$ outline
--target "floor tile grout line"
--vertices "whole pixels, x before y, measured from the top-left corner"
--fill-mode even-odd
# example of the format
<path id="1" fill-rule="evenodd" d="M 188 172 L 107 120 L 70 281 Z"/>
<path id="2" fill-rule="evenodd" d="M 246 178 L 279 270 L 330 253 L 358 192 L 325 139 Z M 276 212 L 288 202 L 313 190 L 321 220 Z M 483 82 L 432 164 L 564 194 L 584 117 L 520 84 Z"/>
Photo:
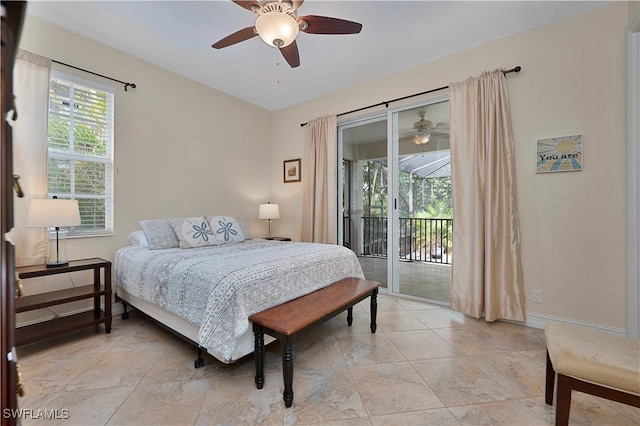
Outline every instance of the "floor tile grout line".
<path id="1" fill-rule="evenodd" d="M 114 418 L 120 409 L 136 390 L 138 385 L 135 385 L 131 390 L 127 396 L 127 397 L 122 400 L 122 401 L 113 412 L 109 418 L 104 424 L 104 426 L 108 425 L 110 421 Z"/>

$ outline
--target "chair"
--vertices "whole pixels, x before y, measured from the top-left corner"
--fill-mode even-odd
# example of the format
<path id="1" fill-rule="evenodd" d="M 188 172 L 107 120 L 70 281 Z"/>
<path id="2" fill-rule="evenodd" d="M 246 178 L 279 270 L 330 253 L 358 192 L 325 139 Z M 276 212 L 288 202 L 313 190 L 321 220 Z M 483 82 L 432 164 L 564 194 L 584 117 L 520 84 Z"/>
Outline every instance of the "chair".
<path id="1" fill-rule="evenodd" d="M 545 337 L 547 352 L 545 403 L 552 406 L 555 377 L 557 372 L 558 380 L 556 402 L 556 426 L 568 424 L 571 401 L 571 391 L 575 390 L 636 407 L 640 407 L 640 343 L 627 339 L 571 325 L 555 323 L 545 326 Z"/>

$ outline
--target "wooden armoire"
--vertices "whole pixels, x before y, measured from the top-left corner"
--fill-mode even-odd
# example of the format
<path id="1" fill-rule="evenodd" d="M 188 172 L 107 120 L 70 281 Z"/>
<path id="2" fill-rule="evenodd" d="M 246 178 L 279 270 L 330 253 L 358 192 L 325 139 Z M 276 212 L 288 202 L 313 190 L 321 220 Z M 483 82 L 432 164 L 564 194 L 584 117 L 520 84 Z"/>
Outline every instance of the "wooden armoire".
<path id="1" fill-rule="evenodd" d="M 1 276 L 0 297 L 0 327 L 1 331 L 0 346 L 0 357 L 1 405 L 0 416 L 2 425 L 12 425 L 17 423 L 17 417 L 14 410 L 18 408 L 17 395 L 19 390 L 16 353 L 14 345 L 16 283 L 13 245 L 5 239 L 5 234 L 11 230 L 14 224 L 13 203 L 14 197 L 19 195 L 19 181 L 13 177 L 12 138 L 12 131 L 9 121 L 16 118 L 13 88 L 13 72 L 19 39 L 26 9 L 26 2 L 8 1 L 1 1 L 2 12 L 1 27 L 1 111 L 2 125 L 0 147 L 0 269 Z"/>

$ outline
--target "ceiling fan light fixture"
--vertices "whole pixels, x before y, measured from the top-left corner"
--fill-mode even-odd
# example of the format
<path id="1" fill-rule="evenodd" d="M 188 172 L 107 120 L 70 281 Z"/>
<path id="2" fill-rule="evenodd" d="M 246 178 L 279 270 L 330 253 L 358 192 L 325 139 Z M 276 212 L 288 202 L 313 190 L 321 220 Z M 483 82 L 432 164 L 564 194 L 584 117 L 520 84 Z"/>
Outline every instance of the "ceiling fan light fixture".
<path id="1" fill-rule="evenodd" d="M 430 132 L 425 132 L 419 131 L 414 135 L 413 139 L 414 143 L 419 144 L 417 145 L 427 144 L 430 140 Z"/>
<path id="2" fill-rule="evenodd" d="M 299 26 L 295 18 L 285 13 L 277 11 L 271 11 L 259 15 L 255 24 L 255 28 L 258 34 L 263 41 L 272 47 L 281 48 L 288 46 L 295 40 L 299 32 Z"/>

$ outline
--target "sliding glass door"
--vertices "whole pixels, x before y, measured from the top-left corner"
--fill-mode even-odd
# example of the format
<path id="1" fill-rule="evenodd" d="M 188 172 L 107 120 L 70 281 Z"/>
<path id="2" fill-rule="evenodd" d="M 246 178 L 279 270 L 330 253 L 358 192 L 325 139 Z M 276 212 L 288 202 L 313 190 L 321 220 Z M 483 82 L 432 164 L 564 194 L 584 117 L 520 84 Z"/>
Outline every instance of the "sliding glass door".
<path id="1" fill-rule="evenodd" d="M 391 112 L 365 120 L 345 124 L 339 127 L 339 152 L 342 165 L 341 193 L 342 197 L 342 217 L 341 230 L 342 242 L 358 255 L 366 277 L 380 282 L 391 292 L 425 299 L 445 304 L 449 304 L 450 268 L 453 256 L 452 237 L 453 228 L 451 196 L 448 118 L 448 100 L 439 101 Z"/>
<path id="2" fill-rule="evenodd" d="M 397 230 L 397 253 L 394 260 L 397 277 L 393 282 L 398 284 L 394 290 L 402 294 L 449 304 L 452 251 L 453 213 L 451 195 L 449 131 L 449 104 L 447 100 L 401 111 L 395 114 L 398 123 L 393 135 L 398 154 L 394 158 L 394 173 L 396 177 L 397 200 L 396 217 L 394 225 Z"/>
<path id="3" fill-rule="evenodd" d="M 389 210 L 388 206 L 389 194 L 389 177 L 387 165 L 388 152 L 387 131 L 387 117 L 384 115 L 344 125 L 339 127 L 339 157 L 342 163 L 342 177 L 339 181 L 342 198 L 342 220 L 339 224 L 343 244 L 351 248 L 358 256 L 366 278 L 380 282 L 383 287 L 387 287 L 389 269 L 387 252 L 388 238 L 387 234 Z"/>

